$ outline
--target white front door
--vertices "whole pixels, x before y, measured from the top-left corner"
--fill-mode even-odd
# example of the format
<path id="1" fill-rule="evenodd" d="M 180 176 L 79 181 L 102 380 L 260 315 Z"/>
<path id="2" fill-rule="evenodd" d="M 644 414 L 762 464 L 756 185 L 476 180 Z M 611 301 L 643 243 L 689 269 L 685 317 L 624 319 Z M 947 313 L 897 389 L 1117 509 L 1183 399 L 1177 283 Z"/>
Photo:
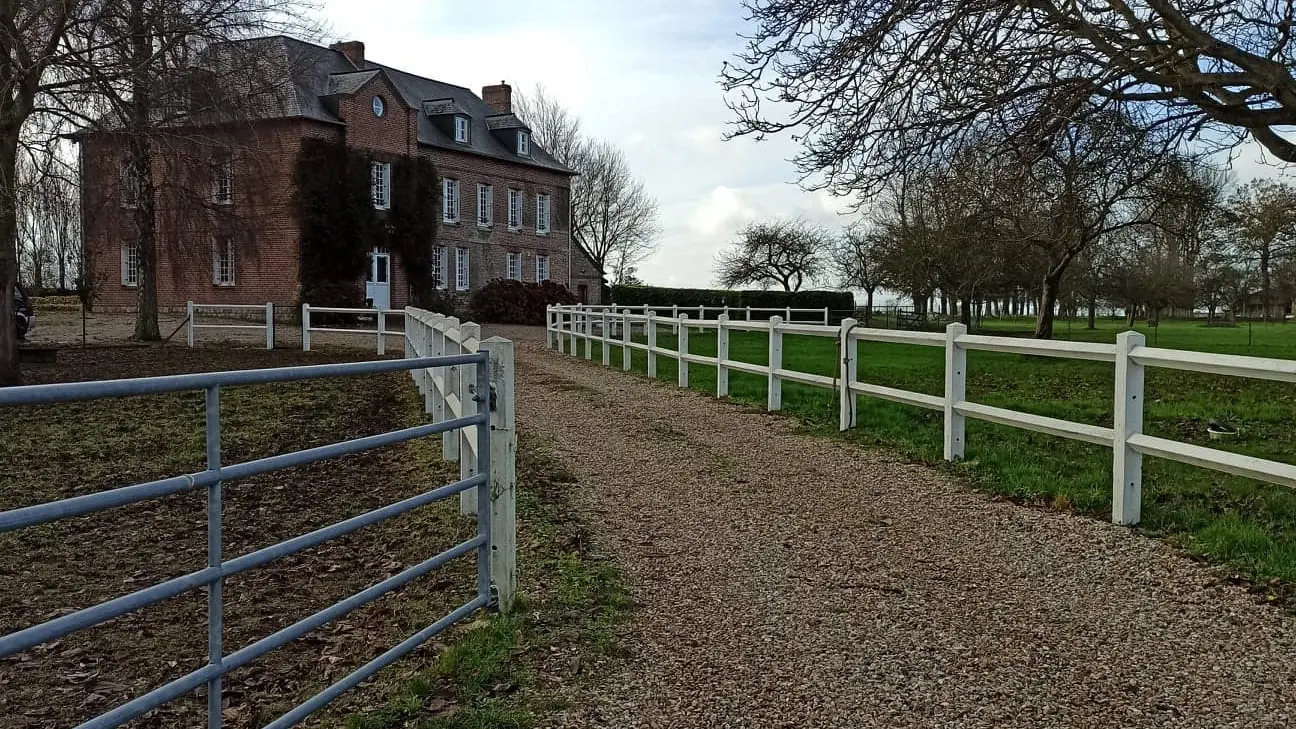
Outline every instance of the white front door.
<path id="1" fill-rule="evenodd" d="M 390 255 L 375 248 L 370 254 L 370 268 L 366 283 L 366 297 L 374 308 L 385 309 L 390 309 Z"/>

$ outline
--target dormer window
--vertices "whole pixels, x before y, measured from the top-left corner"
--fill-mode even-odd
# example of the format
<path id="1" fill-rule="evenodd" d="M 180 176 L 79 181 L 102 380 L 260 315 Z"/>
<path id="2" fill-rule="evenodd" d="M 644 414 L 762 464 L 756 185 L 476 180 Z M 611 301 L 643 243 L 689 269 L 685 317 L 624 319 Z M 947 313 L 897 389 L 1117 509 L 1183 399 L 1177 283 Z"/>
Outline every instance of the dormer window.
<path id="1" fill-rule="evenodd" d="M 529 145 L 529 133 L 519 129 L 517 136 L 517 154 L 520 156 L 530 156 Z"/>
<path id="2" fill-rule="evenodd" d="M 454 140 L 459 143 L 469 143 L 469 119 L 464 116 L 455 115 L 454 120 Z"/>

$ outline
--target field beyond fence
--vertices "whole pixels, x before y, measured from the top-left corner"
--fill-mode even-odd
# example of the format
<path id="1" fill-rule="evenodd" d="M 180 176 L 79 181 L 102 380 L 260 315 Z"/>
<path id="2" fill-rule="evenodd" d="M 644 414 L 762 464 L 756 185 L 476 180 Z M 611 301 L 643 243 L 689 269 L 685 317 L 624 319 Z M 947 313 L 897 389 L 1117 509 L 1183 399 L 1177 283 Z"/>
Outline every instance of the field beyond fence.
<path id="1" fill-rule="evenodd" d="M 1142 459 L 1141 527 L 1256 578 L 1296 579 L 1296 493 L 1285 487 L 1159 458 Z M 1142 433 L 1200 448 L 1208 447 L 1285 464 L 1296 462 L 1296 390 L 1289 381 L 1268 381 L 1148 366 L 1145 375 Z M 1105 517 L 1112 505 L 1112 448 L 968 418 L 963 462 L 952 466 L 986 490 L 1026 502 Z M 1106 430 L 1113 428 L 1114 376 L 1112 363 L 972 350 L 966 352 L 966 401 Z M 838 430 L 839 400 L 831 385 L 840 374 L 837 339 L 800 334 L 795 326 L 782 333 L 781 368 L 820 377 L 819 387 L 784 380 L 780 408 L 823 430 Z M 859 397 L 855 425 L 844 437 L 891 447 L 910 457 L 934 463 L 944 457 L 945 433 L 943 413 L 870 397 Z M 945 348 L 881 341 L 859 341 L 856 381 L 870 385 L 916 392 L 935 400 L 945 397 Z M 1289 360 L 1296 359 L 1296 328 L 1278 324 L 1231 328 L 1164 323 L 1155 334 L 1140 327 L 1149 346 Z M 770 342 L 766 331 L 727 330 L 728 359 L 762 368 L 769 362 Z M 726 372 L 730 399 L 768 405 L 768 375 L 733 369 Z M 703 359 L 717 358 L 717 333 L 714 328 L 688 331 L 687 352 Z M 687 383 L 693 389 L 716 393 L 717 371 L 714 362 L 688 364 Z M 1110 345 L 1123 328 L 1108 320 L 1074 340 Z M 679 363 L 666 354 L 655 357 L 656 378 L 668 382 L 679 382 Z M 657 324 L 656 345 L 663 352 L 680 346 L 670 321 Z M 619 332 L 606 357 L 611 367 L 624 368 Z M 592 328 L 591 358 L 604 361 L 598 321 Z M 1233 436 L 1215 441 L 1208 431 L 1211 422 L 1237 430 Z M 648 371 L 646 351 L 633 350 L 629 370 Z M 644 347 L 648 336 L 640 324 L 631 336 L 636 346 Z M 584 341 L 577 341 L 577 355 L 584 356 Z"/>

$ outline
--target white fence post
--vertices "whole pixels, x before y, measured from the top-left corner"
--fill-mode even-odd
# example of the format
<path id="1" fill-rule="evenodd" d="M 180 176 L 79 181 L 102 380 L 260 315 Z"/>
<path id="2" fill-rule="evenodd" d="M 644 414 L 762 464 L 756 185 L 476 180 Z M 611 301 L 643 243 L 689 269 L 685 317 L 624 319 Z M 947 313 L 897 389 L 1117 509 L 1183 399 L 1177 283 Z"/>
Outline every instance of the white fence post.
<path id="1" fill-rule="evenodd" d="M 585 358 L 592 361 L 593 316 L 590 310 L 586 309 L 583 315 L 583 322 Z"/>
<path id="2" fill-rule="evenodd" d="M 781 409 L 781 381 L 776 371 L 782 368 L 782 353 L 783 349 L 781 325 L 783 321 L 782 317 L 776 315 L 769 318 L 768 351 L 767 410 L 776 411 Z"/>
<path id="3" fill-rule="evenodd" d="M 462 481 L 476 475 L 478 463 L 473 446 L 475 439 L 475 428 L 461 428 L 455 434 L 458 439 L 459 476 Z M 456 390 L 460 404 L 460 411 L 456 417 L 467 417 L 478 413 L 478 404 L 474 399 L 476 384 L 475 372 L 465 373 L 465 365 L 460 365 L 455 368 L 458 373 Z M 466 345 L 469 339 L 480 339 L 480 326 L 469 321 L 459 325 L 459 340 L 456 353 L 466 353 L 470 351 Z M 475 488 L 460 492 L 460 513 L 464 515 L 472 515 L 477 513 L 477 493 Z"/>
<path id="4" fill-rule="evenodd" d="M 623 371 L 630 371 L 632 366 L 632 350 L 630 345 L 632 334 L 632 326 L 630 320 L 630 309 L 625 309 L 622 314 L 621 334 L 622 340 L 622 367 Z"/>
<path id="5" fill-rule="evenodd" d="M 651 379 L 656 379 L 656 355 L 655 351 L 657 334 L 656 329 L 656 318 L 655 311 L 647 311 L 646 333 L 647 337 L 647 376 Z"/>
<path id="6" fill-rule="evenodd" d="M 579 307 L 575 305 L 571 307 L 569 321 L 569 332 L 570 336 L 569 341 L 570 349 L 569 353 L 573 356 L 578 356 L 578 344 L 579 326 L 578 322 L 579 312 Z"/>
<path id="7" fill-rule="evenodd" d="M 555 315 L 554 306 L 551 305 L 546 307 L 546 349 L 554 349 L 554 325 Z"/>
<path id="8" fill-rule="evenodd" d="M 966 334 L 966 326 L 961 323 L 950 323 L 946 330 L 945 355 L 946 355 L 944 412 L 944 459 L 948 461 L 962 460 L 965 452 L 965 417 L 955 411 L 955 406 L 966 399 L 966 350 L 957 344 L 957 338 Z"/>
<path id="9" fill-rule="evenodd" d="M 678 333 L 679 329 L 678 317 L 679 317 L 678 305 L 672 305 L 672 312 L 671 316 L 675 321 L 673 325 L 673 333 Z"/>
<path id="10" fill-rule="evenodd" d="M 705 316 L 705 306 L 701 305 L 698 308 L 698 321 L 704 321 L 706 317 Z M 703 331 L 700 327 L 697 331 Z"/>
<path id="11" fill-rule="evenodd" d="M 838 348 L 841 359 L 839 366 L 839 430 L 844 431 L 854 427 L 857 419 L 858 394 L 852 389 L 857 377 L 858 340 L 850 336 L 858 321 L 853 318 L 845 318 L 841 323 Z"/>
<path id="12" fill-rule="evenodd" d="M 273 302 L 266 302 L 266 348 L 273 351 L 275 344 L 275 333 L 274 306 Z"/>
<path id="13" fill-rule="evenodd" d="M 788 323 L 792 323 L 793 319 L 792 314 L 792 309 L 790 306 L 785 308 L 785 317 L 784 321 Z"/>
<path id="14" fill-rule="evenodd" d="M 1117 335 L 1116 346 L 1114 412 L 1112 520 L 1116 524 L 1136 525 L 1141 519 L 1141 453 L 1128 445 L 1128 437 L 1142 433 L 1144 400 L 1144 366 L 1131 359 L 1130 351 L 1145 344 L 1145 335 L 1135 332 L 1124 332 Z"/>
<path id="15" fill-rule="evenodd" d="M 193 301 L 187 301 L 187 346 L 192 349 L 195 345 L 195 333 L 194 324 L 195 306 Z"/>
<path id="16" fill-rule="evenodd" d="M 385 354 L 385 311 L 381 309 L 377 309 L 377 322 L 376 326 L 377 332 L 377 355 L 381 356 Z"/>
<path id="17" fill-rule="evenodd" d="M 718 317 L 717 330 L 717 370 L 716 374 L 717 390 L 717 397 L 727 397 L 729 386 L 729 369 L 725 366 L 725 362 L 729 357 L 729 330 L 727 326 L 729 319 L 728 314 L 724 313 Z"/>
<path id="18" fill-rule="evenodd" d="M 610 319 L 608 310 L 604 309 L 601 314 L 601 337 L 602 363 L 605 367 L 610 366 L 610 333 L 609 329 L 610 323 Z"/>
<path id="19" fill-rule="evenodd" d="M 684 388 L 688 386 L 689 369 L 687 360 L 689 333 L 688 323 L 689 319 L 687 314 L 681 313 L 678 323 L 679 329 L 677 340 L 678 365 L 677 370 L 677 381 L 679 387 Z"/>
<path id="20" fill-rule="evenodd" d="M 445 396 L 448 384 L 448 376 L 446 368 L 429 368 L 428 373 L 430 380 L 432 394 L 433 422 L 441 422 L 446 420 Z M 430 338 L 426 356 L 438 357 L 445 354 L 444 333 L 445 315 L 434 315 L 430 327 Z M 446 437 L 443 433 L 443 460 L 449 460 L 445 458 L 444 442 Z M 440 373 L 440 380 L 438 383 L 438 369 Z"/>
<path id="21" fill-rule="evenodd" d="M 310 336 L 310 307 L 308 303 L 303 303 L 301 316 L 302 340 L 302 345 L 303 351 L 310 351 L 311 347 Z"/>
<path id="22" fill-rule="evenodd" d="M 516 461 L 517 439 L 514 402 L 514 346 L 511 341 L 498 337 L 492 337 L 482 342 L 482 347 L 490 356 L 492 393 L 486 395 L 491 407 L 490 464 L 490 512 L 489 516 L 490 570 L 500 611 L 506 613 L 511 609 L 517 586 L 516 561 Z"/>
<path id="23" fill-rule="evenodd" d="M 752 307 L 748 306 L 745 308 L 746 312 L 745 321 L 751 321 L 751 308 Z"/>
<path id="24" fill-rule="evenodd" d="M 824 307 L 823 318 L 823 326 L 830 326 L 830 311 L 828 307 Z"/>
<path id="25" fill-rule="evenodd" d="M 443 320 L 444 328 L 441 334 L 442 355 L 456 355 L 461 353 L 459 342 L 450 335 L 450 330 L 459 330 L 459 320 L 455 317 L 447 317 Z M 459 457 L 459 434 L 455 432 L 447 432 L 442 434 L 442 453 L 444 461 L 457 461 Z M 443 400 L 453 392 L 457 397 L 459 393 L 458 384 L 459 380 L 457 367 L 443 367 L 443 390 L 441 396 Z M 443 421 L 461 417 L 463 412 L 455 412 L 446 406 L 443 411 L 444 416 Z"/>

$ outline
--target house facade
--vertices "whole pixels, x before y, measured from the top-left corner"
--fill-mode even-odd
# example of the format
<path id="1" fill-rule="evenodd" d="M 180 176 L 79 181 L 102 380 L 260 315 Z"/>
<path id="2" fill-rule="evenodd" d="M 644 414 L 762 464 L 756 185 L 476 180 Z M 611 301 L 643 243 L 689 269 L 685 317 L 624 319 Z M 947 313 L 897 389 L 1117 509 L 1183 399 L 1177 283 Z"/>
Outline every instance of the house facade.
<path id="1" fill-rule="evenodd" d="M 369 198 L 377 212 L 392 207 L 392 162 L 415 157 L 429 159 L 437 170 L 440 201 L 431 261 L 438 288 L 462 297 L 494 278 L 559 282 L 592 303 L 600 301 L 602 274 L 570 235 L 570 182 L 574 173 L 534 143 L 528 126 L 513 113 L 512 90 L 506 83 L 484 87 L 480 94 L 367 61 L 363 42 L 342 43 L 326 48 L 284 37 L 254 39 L 270 73 L 283 74 L 274 98 L 261 99 L 252 118 L 175 135 L 181 142 L 157 146 L 148 167 L 154 181 L 158 300 L 161 311 L 183 310 L 188 301 L 206 304 L 258 304 L 270 301 L 288 315 L 302 302 L 304 225 L 294 195 L 299 186 L 297 160 L 308 139 L 335 142 L 366 156 L 369 167 Z M 123 141 L 108 130 L 79 134 L 84 195 L 83 212 L 88 266 L 99 310 L 135 310 L 141 274 L 136 220 L 141 203 Z M 411 286 L 398 252 L 375 247 L 366 251 L 368 271 L 354 282 L 369 305 L 397 309 L 410 302 Z M 323 307 L 337 302 L 320 300 L 306 302 Z"/>

